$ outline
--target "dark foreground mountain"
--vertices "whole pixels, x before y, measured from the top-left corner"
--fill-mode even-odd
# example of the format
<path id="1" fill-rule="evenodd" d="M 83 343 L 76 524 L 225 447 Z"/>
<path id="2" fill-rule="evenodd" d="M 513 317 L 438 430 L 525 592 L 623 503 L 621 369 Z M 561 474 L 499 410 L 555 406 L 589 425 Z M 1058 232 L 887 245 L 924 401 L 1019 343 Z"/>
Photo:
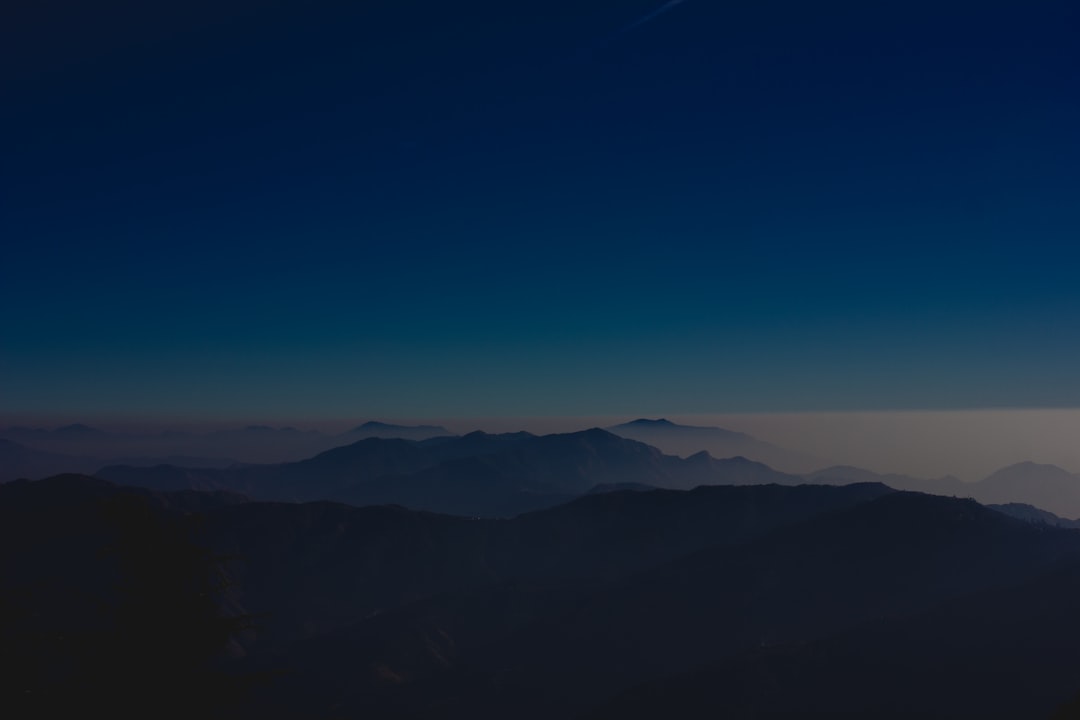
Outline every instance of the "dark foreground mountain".
<path id="1" fill-rule="evenodd" d="M 0 666 L 4 667 L 0 704 L 6 717 L 46 719 L 87 715 L 126 719 L 152 717 L 228 717 L 238 706 L 244 679 L 221 670 L 215 663 L 242 619 L 224 612 L 219 559 L 194 541 L 193 513 L 208 511 L 244 501 L 234 496 L 185 492 L 169 495 L 126 489 L 84 476 L 62 476 L 39 482 L 17 481 L 0 486 Z"/>
<path id="2" fill-rule="evenodd" d="M 7 659 L 28 657 L 11 687 L 48 688 L 58 697 L 100 681 L 111 693 L 142 682 L 159 694 L 151 715 L 162 716 L 184 686 L 208 710 L 239 718 L 328 718 L 777 717 L 1045 717 L 1080 691 L 1080 623 L 1070 611 L 1080 599 L 1080 532 L 1016 519 L 966 500 L 894 491 L 880 484 L 715 486 L 690 491 L 637 489 L 589 494 L 566 504 L 506 520 L 456 517 L 389 507 L 247 502 L 234 495 L 125 489 L 99 479 L 70 477 L 0 486 Z M 240 678 L 266 678 L 242 699 L 235 695 Z M 217 600 L 212 613 L 180 589 Z M 225 586 L 199 585 L 207 574 L 224 573 Z M 218 628 L 194 651 L 200 628 Z M 239 632 L 234 619 L 251 617 L 254 627 Z M 211 697 L 227 689 L 232 705 Z M 176 655 L 179 666 L 153 660 Z"/>
<path id="3" fill-rule="evenodd" d="M 969 594 L 910 617 L 876 620 L 812 643 L 758 648 L 701 670 L 638 686 L 589 716 L 594 720 L 675 717 L 691 720 L 710 718 L 824 718 L 845 717 L 895 719 L 922 718 L 1076 718 L 1076 713 L 1054 713 L 1070 695 L 1064 689 L 1077 686 L 1080 669 L 1076 649 L 1080 634 L 1080 564 L 1070 561 L 1016 585 Z"/>
<path id="4" fill-rule="evenodd" d="M 336 581 L 337 602 L 326 605 L 327 593 L 315 586 L 318 610 L 292 630 L 278 625 L 248 646 L 253 668 L 284 667 L 294 670 L 263 697 L 285 717 L 297 706 L 313 717 L 569 717 L 648 680 L 738 661 L 765 646 L 810 651 L 833 638 L 860 637 L 864 628 L 898 623 L 882 644 L 867 643 L 858 659 L 867 668 L 879 661 L 905 667 L 889 643 L 920 628 L 930 655 L 941 620 L 972 602 L 1017 588 L 1016 607 L 1038 607 L 1043 586 L 1039 578 L 1068 565 L 1080 550 L 1079 534 L 1017 521 L 968 501 L 888 491 L 879 485 L 845 487 L 704 487 L 692 492 L 619 492 L 593 496 L 511 521 L 471 521 L 424 516 L 440 530 L 420 545 L 369 537 L 363 545 L 408 548 L 418 555 L 383 564 L 399 576 L 353 574 L 356 592 Z M 980 639 L 973 629 L 958 629 L 949 663 L 978 663 L 987 644 L 999 649 L 993 657 L 1015 681 L 1008 708 L 1027 707 L 1035 717 L 1067 699 L 1080 683 L 1080 663 L 1064 662 L 1060 650 L 1080 640 L 1074 625 L 1048 614 L 1045 627 L 1058 633 L 1028 636 L 1025 622 L 1014 622 L 1006 607 L 987 600 L 980 627 L 994 631 Z M 239 581 L 266 589 L 272 568 L 294 568 L 312 581 L 311 563 L 298 557 L 286 562 L 275 551 L 259 563 L 264 575 Z M 355 545 L 323 569 L 327 581 L 370 552 Z M 402 587 L 407 596 L 360 599 L 359 589 Z M 916 716 L 931 716 L 938 706 L 905 705 Z M 1027 636 L 1031 651 L 1012 656 L 1008 649 Z M 1028 664 L 1041 646 L 1052 660 Z M 222 510 L 221 517 L 251 512 L 255 507 Z M 287 604 L 293 611 L 313 601 L 296 598 Z M 845 698 L 843 684 L 833 681 L 830 692 Z M 327 538 L 313 544 L 327 560 Z M 283 607 L 256 610 L 284 618 Z M 928 702 L 941 698 L 929 689 L 920 697 Z M 952 695 L 949 707 L 962 707 L 962 696 Z M 283 597 L 284 587 L 264 596 Z M 1045 668 L 1062 659 L 1053 674 Z"/>
<path id="5" fill-rule="evenodd" d="M 230 556 L 244 559 L 234 566 L 234 579 L 245 589 L 246 610 L 268 620 L 249 648 L 262 654 L 298 638 L 317 635 L 371 618 L 407 603 L 410 598 L 431 600 L 448 592 L 471 591 L 521 584 L 572 588 L 576 591 L 658 565 L 704 547 L 734 543 L 829 510 L 850 506 L 890 492 L 881 485 L 839 487 L 703 487 L 691 492 L 663 491 L 614 493 L 589 496 L 555 508 L 506 520 L 481 520 L 413 512 L 397 507 L 354 508 L 331 503 L 287 504 L 252 503 L 209 515 L 206 530 L 212 546 Z"/>

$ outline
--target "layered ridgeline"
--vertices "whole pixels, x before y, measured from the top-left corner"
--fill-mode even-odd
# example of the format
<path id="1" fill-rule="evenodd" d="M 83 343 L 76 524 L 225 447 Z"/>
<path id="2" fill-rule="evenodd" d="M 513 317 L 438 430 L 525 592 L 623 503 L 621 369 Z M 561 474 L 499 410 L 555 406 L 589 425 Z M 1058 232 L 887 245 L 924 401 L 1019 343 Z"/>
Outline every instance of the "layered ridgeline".
<path id="1" fill-rule="evenodd" d="M 977 482 L 963 482 L 952 476 L 930 479 L 918 478 L 897 474 L 882 474 L 848 466 L 836 466 L 809 473 L 805 476 L 808 481 L 817 483 L 880 482 L 897 489 L 961 497 L 971 497 L 983 503 L 1000 505 L 1013 514 L 1031 519 L 1038 514 L 1024 509 L 1021 505 L 1034 506 L 1035 511 L 1051 511 L 1040 518 L 1051 524 L 1062 524 L 1062 518 L 1072 519 L 1080 517 L 1080 476 L 1053 465 L 1024 462 L 1006 467 Z"/>
<path id="2" fill-rule="evenodd" d="M 126 489 L 102 480 L 69 477 L 0 486 L 0 557 L 7 590 L 1 630 L 15 695 L 47 698 L 46 711 L 91 698 L 122 718 L 167 712 L 181 699 L 207 717 L 347 718 L 756 717 L 1045 717 L 1080 691 L 1080 625 L 1073 610 L 1080 601 L 1080 533 L 1014 519 L 968 500 L 894 491 L 880 484 L 704 487 L 690 491 L 634 489 L 596 494 L 509 520 L 479 520 L 384 507 L 359 508 L 333 503 L 243 503 L 235 495 Z M 214 568 L 229 581 L 214 592 L 199 583 Z M 249 678 L 265 679 L 245 696 L 235 692 Z M 218 612 L 207 612 L 204 597 L 217 597 Z M 249 618 L 254 627 L 238 632 L 236 618 Z"/>
<path id="3" fill-rule="evenodd" d="M 931 479 L 879 473 L 849 466 L 835 466 L 800 475 L 785 473 L 743 457 L 716 458 L 704 450 L 683 458 L 600 429 L 540 436 L 524 432 L 501 434 L 474 433 L 415 441 L 396 438 L 366 438 L 298 462 L 218 468 L 193 468 L 176 465 L 103 467 L 96 475 L 119 483 L 162 490 L 211 489 L 241 493 L 256 499 L 286 501 L 332 500 L 358 505 L 397 504 L 416 509 L 472 516 L 509 516 L 553 505 L 592 491 L 633 487 L 683 489 L 716 484 L 847 484 L 855 482 L 879 482 L 896 489 L 975 499 L 982 502 L 1006 505 L 1028 504 L 1066 519 L 1080 517 L 1080 477 L 1053 466 L 1023 463 L 1001 470 L 981 482 L 968 483 L 949 476 Z M 1059 524 L 1060 518 L 1044 517 L 1047 522 Z"/>
<path id="4" fill-rule="evenodd" d="M 422 441 L 369 438 L 297 463 L 217 469 L 188 469 L 170 466 L 147 468 L 114 466 L 101 469 L 96 475 L 119 483 L 164 490 L 185 489 L 217 489 L 242 493 L 257 499 L 292 501 L 331 500 L 358 505 L 399 504 L 410 508 L 474 516 L 507 516 L 551 506 L 586 493 L 599 485 L 631 483 L 657 488 L 686 489 L 708 484 L 797 484 L 804 480 L 743 458 L 716 459 L 703 452 L 685 459 L 665 454 L 645 444 L 595 429 L 574 433 L 537 436 L 528 433 L 490 434 L 476 432 L 460 437 L 434 438 Z"/>
<path id="5" fill-rule="evenodd" d="M 332 434 L 311 430 L 260 425 L 198 433 L 174 431 L 146 434 L 107 431 L 81 424 L 73 424 L 51 430 L 21 427 L 0 428 L 0 438 L 30 450 L 70 458 L 60 469 L 67 472 L 82 471 L 87 462 L 97 461 L 96 467 L 113 464 L 146 465 L 171 464 L 189 467 L 224 467 L 247 463 L 275 463 L 299 461 L 324 451 L 370 437 L 421 440 L 454 435 L 444 427 L 435 425 L 405 425 L 369 420 L 344 433 Z M 608 428 L 615 435 L 645 442 L 667 453 L 685 457 L 704 451 L 718 458 L 742 456 L 785 471 L 804 472 L 825 464 L 810 456 L 773 445 L 746 434 L 720 428 L 679 425 L 663 419 L 655 420 L 641 419 Z M 19 467 L 23 477 L 35 479 L 57 472 L 55 461 L 38 466 L 28 462 Z"/>
<path id="6" fill-rule="evenodd" d="M 740 456 L 764 463 L 778 469 L 794 473 L 804 473 L 823 466 L 824 462 L 812 455 L 784 448 L 743 433 L 713 426 L 695 426 L 678 424 L 663 418 L 657 419 L 642 418 L 606 428 L 610 432 L 626 438 L 637 440 L 658 448 L 664 452 L 685 457 L 704 451 L 715 457 L 723 458 Z"/>
<path id="7" fill-rule="evenodd" d="M 370 437 L 387 438 L 397 438 L 417 440 L 423 440 L 428 438 L 449 436 L 453 434 L 443 426 L 433 425 L 406 425 L 374 421 L 368 421 L 350 430 L 347 435 L 353 439 L 361 439 Z"/>
<path id="8" fill-rule="evenodd" d="M 92 473 L 127 484 L 160 489 L 222 489 L 264 499 L 291 501 L 332 500 L 362 505 L 396 503 L 407 507 L 474 516 L 507 516 L 548 506 L 597 489 L 634 486 L 685 489 L 701 484 L 815 483 L 881 482 L 897 489 L 971 498 L 987 503 L 1015 506 L 1026 504 L 1060 517 L 1043 519 L 1054 524 L 1080 517 L 1080 476 L 1057 467 L 1027 462 L 1007 467 L 978 482 L 963 482 L 954 477 L 918 478 L 838 465 L 799 474 L 785 473 L 755 459 L 772 455 L 791 461 L 794 454 L 751 437 L 719 428 L 683 426 L 664 420 L 639 420 L 613 428 L 614 434 L 599 429 L 538 437 L 528 433 L 449 435 L 439 426 L 404 426 L 370 421 L 344 434 L 333 436 L 287 428 L 254 427 L 194 435 L 128 436 L 75 425 L 51 431 L 10 428 L 2 433 L 55 449 L 42 449 L 0 437 L 0 482 L 21 478 L 35 479 L 59 472 Z M 177 450 L 239 452 L 245 456 L 294 455 L 305 447 L 321 448 L 305 459 L 273 464 L 238 463 L 228 457 L 203 455 L 117 456 L 109 452 Z M 661 446 L 657 450 L 627 438 L 626 434 L 648 437 Z M 665 447 L 683 451 L 699 448 L 685 457 L 664 454 Z M 153 446 L 166 436 L 182 444 Z M 54 448 L 64 448 L 83 454 L 62 454 Z"/>
<path id="9" fill-rule="evenodd" d="M 156 465 L 165 463 L 190 467 L 220 468 L 245 463 L 276 463 L 300 460 L 324 451 L 370 437 L 396 437 L 419 440 L 452 434 L 445 427 L 428 425 L 398 425 L 371 420 L 341 434 L 259 425 L 203 432 L 178 432 L 140 433 L 107 431 L 81 424 L 74 424 L 54 429 L 11 427 L 0 429 L 0 482 L 20 478 L 37 479 L 61 472 L 88 472 L 107 464 Z M 17 451 L 22 455 L 16 462 L 14 455 Z"/>

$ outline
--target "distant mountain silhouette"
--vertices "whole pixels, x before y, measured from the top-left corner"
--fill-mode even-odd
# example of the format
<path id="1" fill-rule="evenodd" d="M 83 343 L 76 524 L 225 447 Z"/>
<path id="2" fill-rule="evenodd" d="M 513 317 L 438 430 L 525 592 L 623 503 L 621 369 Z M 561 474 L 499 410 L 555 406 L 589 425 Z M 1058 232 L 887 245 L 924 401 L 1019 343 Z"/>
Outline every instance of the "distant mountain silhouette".
<path id="1" fill-rule="evenodd" d="M 498 657 L 506 657 L 515 636 L 544 617 L 556 617 L 602 586 L 709 546 L 731 546 L 809 517 L 862 503 L 891 492 L 879 484 L 844 487 L 705 487 L 692 491 L 619 492 L 585 497 L 569 504 L 506 521 L 476 521 L 410 512 L 397 508 L 352 508 L 321 503 L 295 506 L 254 504 L 223 510 L 210 518 L 214 545 L 230 556 L 246 558 L 234 571 L 233 580 L 246 589 L 244 610 L 268 620 L 246 650 L 259 668 L 273 665 L 274 660 L 301 673 L 282 690 L 302 706 L 326 708 L 344 702 L 361 704 L 338 710 L 378 717 L 363 686 L 375 694 L 400 688 L 385 681 L 388 676 L 409 677 L 447 667 L 430 653 L 461 654 L 460 662 L 487 662 L 484 643 L 499 642 Z M 368 674 L 371 666 L 382 666 L 385 672 Z M 290 580 L 299 574 L 306 578 L 302 585 Z"/>
<path id="2" fill-rule="evenodd" d="M 805 474 L 806 479 L 811 482 L 830 484 L 858 482 L 880 482 L 888 485 L 894 489 L 960 497 L 972 497 L 975 489 L 974 483 L 966 483 L 953 476 L 929 479 L 891 473 L 883 474 L 852 466 L 836 465 Z"/>
<path id="3" fill-rule="evenodd" d="M 53 430 L 10 428 L 0 432 L 0 481 L 22 477 L 39 478 L 59 472 L 98 472 L 119 482 L 159 489 L 224 489 L 262 499 L 291 501 L 332 500 L 357 504 L 400 503 L 418 509 L 482 515 L 504 515 L 546 507 L 584 493 L 597 485 L 635 483 L 657 487 L 688 489 L 701 484 L 819 483 L 882 482 L 897 489 L 977 499 L 990 504 L 1026 503 L 1066 518 L 1080 517 L 1080 477 L 1054 466 L 1023 463 L 1004 468 L 981 482 L 962 482 L 953 476 L 926 479 L 837 465 L 798 475 L 779 471 L 756 459 L 777 449 L 744 434 L 713 427 L 682 426 L 663 419 L 641 419 L 615 427 L 613 435 L 630 441 L 634 435 L 652 438 L 653 447 L 684 443 L 697 448 L 705 438 L 719 441 L 724 458 L 704 450 L 686 454 L 685 459 L 599 439 L 600 429 L 538 437 L 579 438 L 574 441 L 544 440 L 528 433 L 437 435 L 407 444 L 354 447 L 363 431 L 392 435 L 415 431 L 422 436 L 443 429 L 436 426 L 401 426 L 372 421 L 342 435 L 256 425 L 240 429 L 208 432 L 137 435 L 108 432 L 77 424 Z M 250 463 L 245 458 L 295 458 L 286 462 Z M 440 463 L 473 457 L 469 463 L 457 462 L 435 470 Z M 508 450 L 522 442 L 517 457 Z M 586 437 L 592 437 L 593 449 L 585 449 Z M 364 438 L 408 442 L 400 438 Z"/>
<path id="4" fill-rule="evenodd" d="M 0 483 L 22 478 L 29 479 L 38 479 L 64 472 L 90 472 L 96 467 L 95 460 L 37 450 L 12 441 L 0 438 Z"/>
<path id="5" fill-rule="evenodd" d="M 692 426 L 676 424 L 665 418 L 652 419 L 646 418 L 640 418 L 635 420 L 613 426 L 609 430 L 618 430 L 623 432 L 642 431 L 670 432 L 682 435 L 687 435 L 698 433 L 705 436 L 730 438 L 737 441 L 754 440 L 750 435 L 713 426 Z"/>
<path id="6" fill-rule="evenodd" d="M 1080 518 L 1080 476 L 1053 465 L 1022 462 L 998 470 L 983 480 L 973 484 L 973 496 L 981 502 L 1000 504 L 1019 502 L 1030 504 L 1067 518 Z"/>
<path id="7" fill-rule="evenodd" d="M 789 472 L 805 472 L 822 464 L 820 460 L 808 454 L 789 450 L 758 439 L 750 435 L 717 427 L 680 425 L 663 418 L 659 419 L 639 419 L 607 428 L 612 433 L 649 444 L 665 452 L 685 457 L 705 450 L 717 458 L 743 456 Z"/>
<path id="8" fill-rule="evenodd" d="M 1029 522 L 1065 528 L 1080 529 L 1080 520 L 1071 520 L 1060 517 L 1048 511 L 1024 503 L 1008 503 L 1004 504 L 989 504 L 988 507 L 1015 518 Z"/>
<path id="9" fill-rule="evenodd" d="M 536 437 L 528 433 L 492 434 L 477 432 L 458 437 L 439 437 L 417 442 L 398 439 L 368 438 L 296 463 L 216 469 L 193 469 L 168 466 L 149 468 L 107 466 L 96 474 L 122 484 L 165 490 L 228 490 L 259 499 L 294 501 L 330 500 L 359 505 L 398 504 L 414 509 L 472 516 L 508 516 L 558 504 L 603 484 L 634 483 L 661 488 L 688 489 L 705 484 L 797 484 L 803 480 L 740 457 L 718 460 L 703 452 L 686 459 L 665 455 L 653 447 L 597 429 Z"/>
<path id="10" fill-rule="evenodd" d="M 453 434 L 442 426 L 426 425 L 402 425 L 373 421 L 368 421 L 351 430 L 348 434 L 354 438 L 374 437 L 389 438 L 397 438 L 421 440 L 439 436 L 449 436 Z"/>

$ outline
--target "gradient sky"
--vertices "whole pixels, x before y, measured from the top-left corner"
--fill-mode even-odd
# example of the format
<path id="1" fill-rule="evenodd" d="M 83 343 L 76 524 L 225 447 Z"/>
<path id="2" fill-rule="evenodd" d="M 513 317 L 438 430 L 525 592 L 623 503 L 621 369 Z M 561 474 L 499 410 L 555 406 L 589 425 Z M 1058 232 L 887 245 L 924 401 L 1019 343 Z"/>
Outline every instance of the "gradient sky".
<path id="1" fill-rule="evenodd" d="M 81 417 L 120 413 L 218 417 L 423 416 L 701 413 L 1080 406 L 1080 252 L 1080 5 L 1074 2 L 726 2 L 685 0 L 650 18 L 664 2 L 444 2 L 405 0 L 288 2 L 35 3 L 30 15 L 0 18 L 2 78 L 0 410 Z"/>

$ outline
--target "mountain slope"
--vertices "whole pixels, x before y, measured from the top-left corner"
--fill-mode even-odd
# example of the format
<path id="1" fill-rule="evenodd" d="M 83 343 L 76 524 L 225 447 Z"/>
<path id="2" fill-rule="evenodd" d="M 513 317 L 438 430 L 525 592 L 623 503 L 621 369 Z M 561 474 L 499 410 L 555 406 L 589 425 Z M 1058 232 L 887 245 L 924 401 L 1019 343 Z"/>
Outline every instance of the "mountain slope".
<path id="1" fill-rule="evenodd" d="M 805 472 L 821 465 L 821 460 L 808 454 L 786 449 L 758 439 L 750 435 L 718 427 L 681 425 L 662 418 L 654 419 L 642 418 L 606 428 L 610 432 L 620 436 L 646 443 L 669 453 L 685 457 L 704 451 L 718 458 L 741 456 L 765 463 L 772 467 L 791 472 Z"/>
<path id="2" fill-rule="evenodd" d="M 1022 462 L 1001 469 L 973 485 L 973 496 L 981 502 L 1001 504 L 1017 502 L 1030 504 L 1067 518 L 1080 518 L 1080 476 L 1053 465 Z"/>
<path id="3" fill-rule="evenodd" d="M 703 550 L 598 593 L 574 610 L 513 639 L 514 647 L 529 648 L 512 660 L 506 686 L 557 687 L 557 694 L 534 697 L 535 718 L 565 712 L 565 703 L 588 704 L 629 683 L 661 675 L 680 672 L 761 646 L 813 641 L 875 619 L 914 615 L 956 597 L 1026 580 L 1080 551 L 1080 534 L 1018 522 L 968 501 L 896 492 L 850 509 L 786 527 L 742 547 Z M 483 691 L 493 716 L 514 700 L 490 687 Z"/>
<path id="4" fill-rule="evenodd" d="M 357 505 L 400 504 L 415 509 L 471 516 L 509 516 L 558 504 L 602 484 L 633 483 L 663 488 L 688 489 L 704 484 L 796 484 L 803 479 L 742 458 L 714 459 L 704 452 L 686 459 L 665 455 L 653 447 L 597 429 L 573 433 L 536 436 L 526 433 L 494 435 L 476 432 L 460 437 L 440 437 L 418 442 L 399 439 L 368 438 L 296 463 L 216 469 L 191 469 L 163 466 L 152 468 L 113 466 L 102 468 L 97 475 L 118 483 L 170 490 L 185 488 L 230 490 L 259 499 L 289 501 L 333 500 Z"/>
<path id="5" fill-rule="evenodd" d="M 971 594 L 910 617 L 875 621 L 812 643 L 753 649 L 726 662 L 675 677 L 638 686 L 589 716 L 593 720 L 647 718 L 671 716 L 692 720 L 721 717 L 735 719 L 770 717 L 801 718 L 854 717 L 893 719 L 921 717 L 960 718 L 1046 718 L 1080 688 L 1080 618 L 1074 610 L 1080 602 L 1080 564 L 1072 561 L 1019 584 Z"/>
<path id="6" fill-rule="evenodd" d="M 972 497 L 975 490 L 974 483 L 966 483 L 953 476 L 945 476 L 938 478 L 918 478 L 900 474 L 891 473 L 883 474 L 852 466 L 840 465 L 824 468 L 804 475 L 809 482 L 831 484 L 840 484 L 854 482 L 880 482 L 888 485 L 894 489 L 958 497 Z"/>
<path id="7" fill-rule="evenodd" d="M 640 489 L 586 495 L 563 505 L 503 520 L 454 517 L 384 506 L 359 508 L 333 503 L 247 503 L 233 495 L 136 491 L 93 478 L 68 476 L 0 486 L 0 530 L 5 579 L 38 594 L 33 604 L 50 625 L 71 614 L 72 628 L 97 621 L 95 599 L 116 571 L 101 552 L 114 538 L 101 508 L 134 508 L 125 498 L 143 497 L 158 518 L 201 518 L 186 524 L 209 556 L 229 559 L 223 605 L 229 616 L 251 615 L 256 626 L 235 638 L 231 669 L 269 671 L 272 678 L 234 717 L 316 718 L 364 717 L 425 719 L 570 717 L 604 706 L 619 716 L 687 716 L 699 705 L 720 717 L 837 716 L 846 710 L 863 717 L 922 716 L 965 708 L 956 702 L 987 678 L 1002 673 L 1015 680 L 971 700 L 973 707 L 1024 718 L 1066 700 L 1080 684 L 1074 668 L 1080 560 L 1080 533 L 1008 517 L 971 501 L 894 491 L 880 484 L 706 486 L 690 491 Z M 579 444 L 584 459 L 603 454 L 608 438 L 589 435 L 548 441 Z M 143 569 L 165 581 L 173 566 L 150 562 Z M 49 646 L 28 635 L 18 648 Z M 643 693 L 616 698 L 638 685 Z M 881 705 L 895 691 L 904 698 Z M 11 617 L 29 617 L 21 605 Z M 512 441 L 474 438 L 477 443 Z"/>

